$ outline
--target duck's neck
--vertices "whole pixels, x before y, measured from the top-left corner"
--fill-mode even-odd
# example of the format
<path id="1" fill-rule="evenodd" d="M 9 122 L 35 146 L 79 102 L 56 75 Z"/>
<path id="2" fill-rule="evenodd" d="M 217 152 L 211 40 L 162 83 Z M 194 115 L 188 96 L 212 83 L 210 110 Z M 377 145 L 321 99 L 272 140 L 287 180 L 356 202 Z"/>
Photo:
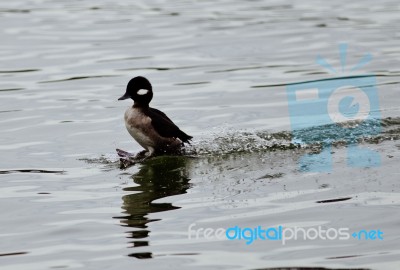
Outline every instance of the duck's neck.
<path id="1" fill-rule="evenodd" d="M 135 101 L 133 105 L 133 108 L 140 108 L 145 109 L 149 108 L 149 104 L 147 103 L 148 104 L 139 103 Z"/>

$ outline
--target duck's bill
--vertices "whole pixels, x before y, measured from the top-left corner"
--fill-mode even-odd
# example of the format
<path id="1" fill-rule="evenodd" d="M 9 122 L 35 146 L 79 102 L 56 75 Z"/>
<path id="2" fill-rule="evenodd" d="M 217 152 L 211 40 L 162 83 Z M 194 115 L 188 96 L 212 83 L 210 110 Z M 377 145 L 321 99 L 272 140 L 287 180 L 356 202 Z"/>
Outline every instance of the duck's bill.
<path id="1" fill-rule="evenodd" d="M 126 93 L 117 100 L 124 100 L 130 98 L 130 96 Z"/>

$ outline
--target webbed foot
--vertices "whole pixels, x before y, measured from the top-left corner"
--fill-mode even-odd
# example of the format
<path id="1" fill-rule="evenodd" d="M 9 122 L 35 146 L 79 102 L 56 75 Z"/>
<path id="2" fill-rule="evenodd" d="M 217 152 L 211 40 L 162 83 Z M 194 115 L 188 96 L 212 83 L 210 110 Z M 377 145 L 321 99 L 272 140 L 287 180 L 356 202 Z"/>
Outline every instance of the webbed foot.
<path id="1" fill-rule="evenodd" d="M 146 160 L 154 156 L 154 152 L 152 151 L 143 150 L 135 155 L 133 154 L 120 149 L 116 149 L 117 153 L 120 158 L 120 169 L 126 169 L 138 163 L 144 162 Z"/>

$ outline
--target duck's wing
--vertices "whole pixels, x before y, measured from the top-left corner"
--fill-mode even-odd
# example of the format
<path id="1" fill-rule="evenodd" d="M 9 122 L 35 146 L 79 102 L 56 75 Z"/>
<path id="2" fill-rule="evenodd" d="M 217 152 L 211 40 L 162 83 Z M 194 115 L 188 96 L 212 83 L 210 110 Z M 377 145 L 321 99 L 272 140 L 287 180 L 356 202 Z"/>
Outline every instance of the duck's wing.
<path id="1" fill-rule="evenodd" d="M 172 120 L 163 112 L 157 109 L 153 108 L 149 108 L 150 111 L 156 114 L 157 114 L 166 120 L 173 124 L 174 124 Z"/>
<path id="2" fill-rule="evenodd" d="M 178 138 L 183 142 L 189 142 L 190 139 L 192 139 L 192 136 L 188 135 L 179 129 L 172 121 L 172 120 L 167 117 L 165 113 L 164 113 L 159 110 L 152 108 L 148 108 L 150 109 L 146 110 L 145 114 L 151 118 L 151 123 L 154 128 L 162 137 L 171 138 L 171 137 Z"/>

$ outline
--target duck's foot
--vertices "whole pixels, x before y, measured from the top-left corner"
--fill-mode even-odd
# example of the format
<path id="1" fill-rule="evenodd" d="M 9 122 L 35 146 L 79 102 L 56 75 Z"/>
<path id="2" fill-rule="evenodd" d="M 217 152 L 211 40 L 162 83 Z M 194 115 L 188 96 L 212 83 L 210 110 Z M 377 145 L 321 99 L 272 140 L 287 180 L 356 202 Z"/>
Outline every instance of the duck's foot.
<path id="1" fill-rule="evenodd" d="M 137 163 L 133 160 L 126 158 L 120 158 L 120 169 L 126 169 L 136 164 Z"/>
<path id="2" fill-rule="evenodd" d="M 149 151 L 144 150 L 135 155 L 133 154 L 120 149 L 116 149 L 117 153 L 120 158 L 120 169 L 126 169 L 136 164 L 136 163 L 140 163 L 143 162 L 153 156 L 152 153 L 147 152 Z"/>
<path id="3" fill-rule="evenodd" d="M 117 148 L 116 151 L 119 157 L 124 158 L 129 158 L 134 156 L 134 154 L 127 152 L 123 150 Z"/>
<path id="4" fill-rule="evenodd" d="M 129 167 L 134 165 L 136 162 L 134 159 L 134 154 L 127 152 L 123 150 L 117 148 L 116 151 L 118 155 L 120 158 L 120 169 L 125 169 Z"/>
<path id="5" fill-rule="evenodd" d="M 148 151 L 144 150 L 140 152 L 135 155 L 137 156 L 133 157 L 137 160 L 141 160 L 145 159 L 148 155 Z"/>

